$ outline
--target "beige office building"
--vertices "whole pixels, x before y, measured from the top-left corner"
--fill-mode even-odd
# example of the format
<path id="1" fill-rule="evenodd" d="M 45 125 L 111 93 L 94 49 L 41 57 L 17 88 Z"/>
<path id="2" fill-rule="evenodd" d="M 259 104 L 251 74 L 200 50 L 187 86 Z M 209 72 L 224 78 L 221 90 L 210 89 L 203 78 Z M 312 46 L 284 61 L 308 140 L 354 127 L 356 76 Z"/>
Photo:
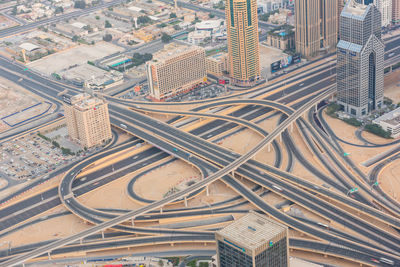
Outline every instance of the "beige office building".
<path id="1" fill-rule="evenodd" d="M 146 63 L 146 72 L 149 85 L 150 96 L 158 100 L 163 100 L 181 93 L 190 91 L 207 80 L 205 62 L 205 51 L 203 48 L 196 46 L 179 45 L 175 43 L 172 43 L 165 46 L 164 49 L 154 54 L 153 58 L 154 59 Z"/>
<path id="2" fill-rule="evenodd" d="M 231 0 L 226 2 L 225 14 L 226 14 L 227 35 L 229 58 L 229 65 L 231 80 L 233 84 L 241 86 L 249 86 L 254 85 L 260 76 L 260 66 L 259 49 L 258 28 L 257 5 L 257 0 Z"/>
<path id="3" fill-rule="evenodd" d="M 289 261 L 288 227 L 264 215 L 251 211 L 251 212 L 236 220 L 222 229 L 216 232 L 215 235 L 217 246 L 217 259 L 219 267 L 243 266 L 250 267 L 263 267 L 267 266 L 276 267 L 289 267 Z"/>
<path id="4" fill-rule="evenodd" d="M 92 96 L 86 93 L 82 93 L 69 98 L 64 96 L 64 109 L 68 132 L 69 136 L 74 140 L 80 143 L 84 147 L 89 148 L 94 146 L 101 145 L 112 138 L 108 109 L 107 103 L 103 100 Z"/>
<path id="5" fill-rule="evenodd" d="M 226 72 L 228 72 L 228 57 L 226 53 L 220 53 L 207 57 L 206 60 L 206 69 L 209 74 L 217 76 L 221 76 Z"/>
<path id="6" fill-rule="evenodd" d="M 338 25 L 337 21 L 338 17 L 338 1 L 328 0 L 295 0 L 295 24 L 296 28 L 295 41 L 296 51 L 306 57 L 310 58 L 318 55 L 322 52 L 331 51 L 335 51 L 337 42 L 337 33 Z"/>

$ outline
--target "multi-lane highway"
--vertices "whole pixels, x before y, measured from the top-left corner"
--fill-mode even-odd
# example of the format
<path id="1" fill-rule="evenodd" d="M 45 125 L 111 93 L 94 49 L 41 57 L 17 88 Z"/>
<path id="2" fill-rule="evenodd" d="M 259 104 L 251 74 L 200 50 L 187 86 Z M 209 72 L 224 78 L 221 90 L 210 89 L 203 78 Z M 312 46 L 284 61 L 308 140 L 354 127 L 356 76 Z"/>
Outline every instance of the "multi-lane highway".
<path id="1" fill-rule="evenodd" d="M 367 218 L 375 219 L 392 227 L 400 228 L 397 211 L 383 199 L 375 200 L 382 206 L 393 212 L 396 217 L 381 212 L 371 207 L 371 198 L 376 196 L 369 191 L 358 178 L 346 170 L 342 162 L 337 159 L 336 150 L 330 151 L 333 146 L 314 130 L 303 130 L 312 127 L 303 119 L 297 124 L 310 148 L 315 141 L 327 153 L 328 159 L 323 158 L 314 147 L 313 151 L 320 161 L 327 165 L 333 162 L 336 168 L 328 168 L 331 178 L 314 168 L 313 173 L 343 194 L 338 194 L 280 170 L 253 160 L 254 156 L 281 135 L 287 141 L 285 145 L 297 158 L 301 158 L 286 129 L 318 103 L 334 92 L 333 88 L 335 71 L 333 63 L 327 62 L 318 67 L 302 73 L 293 75 L 292 80 L 278 82 L 274 85 L 262 86 L 227 98 L 210 101 L 199 101 L 203 106 L 189 112 L 182 112 L 168 123 L 183 125 L 196 122 L 198 117 L 208 118 L 210 122 L 193 130 L 190 135 L 172 128 L 168 124 L 157 122 L 125 107 L 130 106 L 135 110 L 162 113 L 162 110 L 145 108 L 147 103 L 120 100 L 109 96 L 111 121 L 116 127 L 122 123 L 128 125 L 128 131 L 138 136 L 157 147 L 148 149 L 140 153 L 135 163 L 126 160 L 92 173 L 86 181 L 75 178 L 83 167 L 97 160 L 102 156 L 114 153 L 142 141 L 137 140 L 95 156 L 71 168 L 58 188 L 53 189 L 45 194 L 45 204 L 41 199 L 42 195 L 22 202 L 12 208 L 1 210 L 9 224 L 2 229 L 6 229 L 13 223 L 20 223 L 26 220 L 22 212 L 17 212 L 19 217 L 13 216 L 12 212 L 29 210 L 33 203 L 40 203 L 36 214 L 62 203 L 77 215 L 97 225 L 88 230 L 64 239 L 54 241 L 3 262 L 1 266 L 11 266 L 48 252 L 56 253 L 68 251 L 68 247 L 60 248 L 66 245 L 110 228 L 121 231 L 139 233 L 150 233 L 154 230 L 119 224 L 130 220 L 144 218 L 144 213 L 160 208 L 174 201 L 178 201 L 195 194 L 214 181 L 221 180 L 260 210 L 267 213 L 297 230 L 321 240 L 326 240 L 341 245 L 325 249 L 333 254 L 371 264 L 372 260 L 383 256 L 392 260 L 397 264 L 399 260 L 399 236 L 394 232 L 388 232 L 343 209 L 334 206 L 318 196 L 320 194 L 354 211 L 358 210 Z M 122 175 L 152 164 L 156 164 L 169 155 L 179 158 L 198 168 L 204 177 L 202 181 L 176 194 L 167 197 L 160 201 L 153 202 L 135 211 L 128 211 L 123 214 L 89 209 L 74 198 L 118 178 Z M 243 176 L 252 182 L 326 218 L 353 229 L 359 233 L 363 238 L 352 236 L 339 230 L 320 229 L 317 225 L 300 221 L 285 214 L 268 204 L 257 194 L 232 177 Z M 54 82 L 32 72 L 22 73 L 23 65 L 0 58 L 0 63 L 7 63 L 7 68 L 0 68 L 0 75 L 17 82 L 24 76 L 20 84 L 29 90 L 55 103 L 60 103 L 56 95 L 67 88 L 70 93 L 76 93 L 78 89 Z M 259 144 L 243 156 L 210 144 L 202 142 L 196 135 L 205 139 L 221 135 L 229 129 L 238 128 L 245 127 L 257 131 L 263 138 Z M 269 134 L 252 121 L 266 113 L 272 113 L 277 109 L 286 114 L 285 119 Z M 164 234 L 189 234 L 192 241 L 196 238 L 204 238 L 204 232 L 183 230 L 159 229 Z M 296 240 L 294 247 L 320 251 L 321 242 L 303 241 Z M 204 109 L 219 109 L 231 108 L 236 105 L 245 105 L 228 115 L 200 112 Z M 357 201 L 345 196 L 346 192 L 354 183 L 361 186 L 362 192 L 355 194 Z M 387 51 L 397 56 L 398 39 L 394 39 L 388 43 Z M 276 154 L 275 164 L 279 167 L 281 155 L 279 143 L 275 142 L 274 147 Z M 268 96 L 266 100 L 247 99 L 238 99 L 239 96 L 253 98 Z M 292 108 L 281 104 L 291 103 Z M 350 167 L 352 162 L 346 162 Z M 280 104 L 273 101 L 279 100 Z"/>

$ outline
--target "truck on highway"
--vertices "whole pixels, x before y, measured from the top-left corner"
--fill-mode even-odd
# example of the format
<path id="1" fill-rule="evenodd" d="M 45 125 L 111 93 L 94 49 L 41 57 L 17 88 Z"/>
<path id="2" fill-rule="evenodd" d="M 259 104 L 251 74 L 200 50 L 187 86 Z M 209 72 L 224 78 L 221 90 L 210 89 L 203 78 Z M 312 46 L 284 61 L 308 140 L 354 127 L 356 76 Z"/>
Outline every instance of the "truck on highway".
<path id="1" fill-rule="evenodd" d="M 380 262 L 385 263 L 390 265 L 394 265 L 394 261 L 383 257 L 381 257 L 380 260 Z"/>

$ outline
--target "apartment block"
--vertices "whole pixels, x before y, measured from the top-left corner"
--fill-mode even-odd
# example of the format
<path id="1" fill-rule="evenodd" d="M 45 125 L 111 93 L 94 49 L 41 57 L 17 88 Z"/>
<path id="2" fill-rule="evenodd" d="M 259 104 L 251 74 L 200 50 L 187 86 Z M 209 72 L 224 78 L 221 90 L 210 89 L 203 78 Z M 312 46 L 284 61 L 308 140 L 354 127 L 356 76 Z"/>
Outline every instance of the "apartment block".
<path id="1" fill-rule="evenodd" d="M 79 143 L 84 147 L 89 148 L 94 146 L 101 145 L 112 138 L 110 122 L 109 118 L 108 105 L 104 100 L 94 97 L 86 93 L 82 93 L 71 97 L 63 96 L 64 102 L 64 109 L 68 133 L 71 138 Z"/>
<path id="2" fill-rule="evenodd" d="M 146 63 L 146 73 L 149 84 L 150 96 L 157 100 L 163 100 L 181 93 L 189 91 L 195 88 L 200 84 L 206 81 L 205 49 L 195 46 L 179 45 L 175 43 L 172 43 L 165 46 L 164 49 L 154 54 L 152 60 Z"/>

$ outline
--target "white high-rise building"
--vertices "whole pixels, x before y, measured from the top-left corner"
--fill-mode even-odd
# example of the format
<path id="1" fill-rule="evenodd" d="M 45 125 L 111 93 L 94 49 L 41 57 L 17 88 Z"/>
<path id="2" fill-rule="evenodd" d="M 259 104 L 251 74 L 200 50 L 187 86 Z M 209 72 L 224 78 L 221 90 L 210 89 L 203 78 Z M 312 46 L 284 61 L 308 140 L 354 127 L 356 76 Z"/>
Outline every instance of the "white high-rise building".
<path id="1" fill-rule="evenodd" d="M 392 20 L 392 0 L 374 0 L 374 3 L 379 11 L 380 11 L 382 19 L 382 27 L 385 27 L 391 24 Z"/>

